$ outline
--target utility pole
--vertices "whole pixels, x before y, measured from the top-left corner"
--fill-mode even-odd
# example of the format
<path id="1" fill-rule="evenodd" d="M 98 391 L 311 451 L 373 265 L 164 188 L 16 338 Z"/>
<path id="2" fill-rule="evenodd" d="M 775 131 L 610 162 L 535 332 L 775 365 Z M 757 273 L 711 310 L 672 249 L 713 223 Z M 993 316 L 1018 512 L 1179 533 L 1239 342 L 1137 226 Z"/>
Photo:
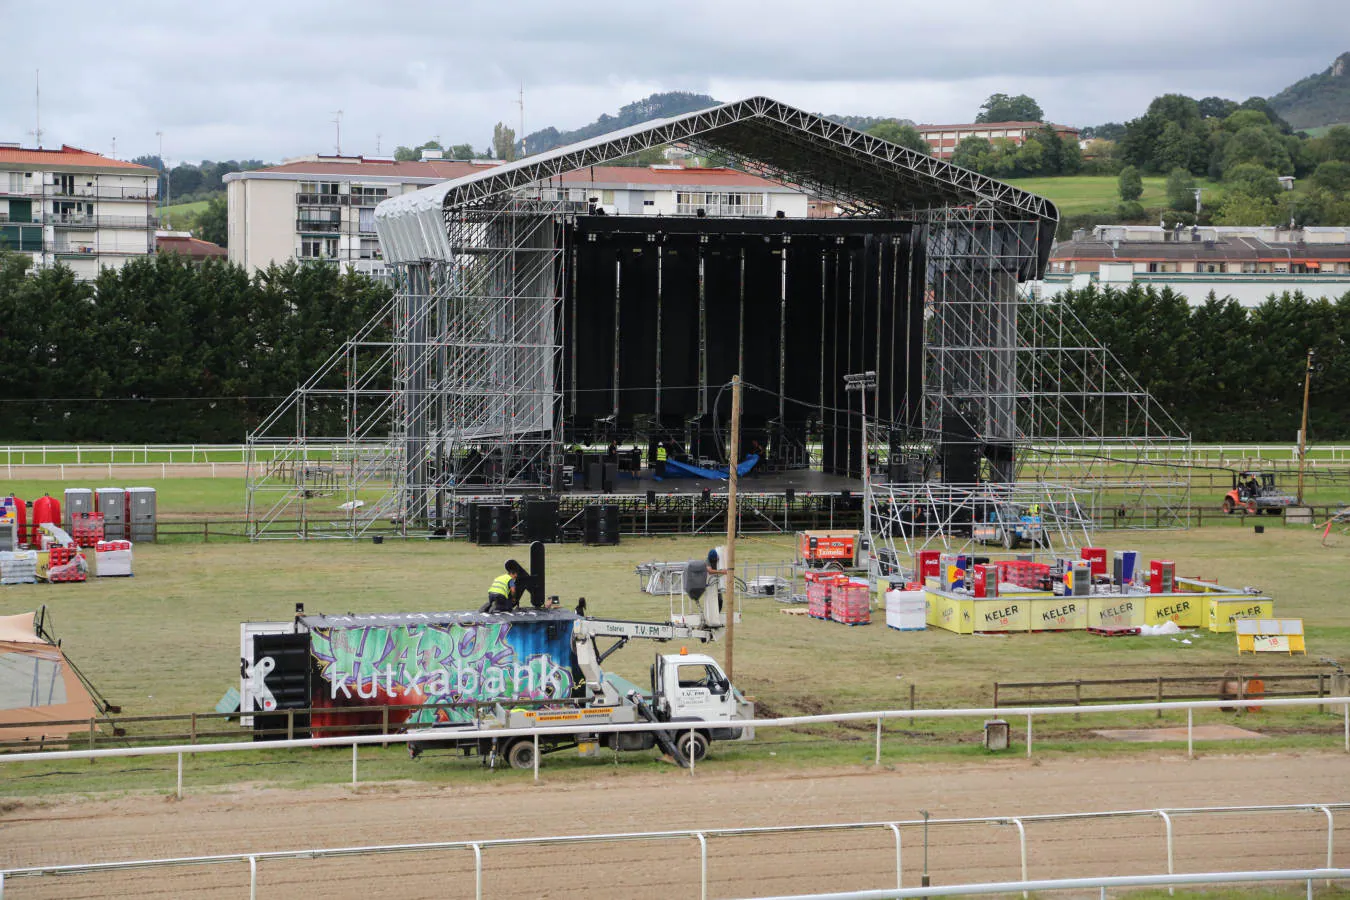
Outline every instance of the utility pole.
<path id="1" fill-rule="evenodd" d="M 734 628 L 736 613 L 735 546 L 737 524 L 737 485 L 740 442 L 741 380 L 738 373 L 732 380 L 732 402 L 730 448 L 729 453 L 726 556 L 724 563 L 726 574 L 726 594 L 730 609 L 726 611 L 726 634 L 727 638 L 724 662 L 727 680 L 734 682 Z"/>
<path id="2" fill-rule="evenodd" d="M 1302 507 L 1304 494 L 1304 472 L 1308 419 L 1308 411 L 1311 373 L 1314 351 L 1310 348 L 1307 353 L 1303 399 L 1302 422 L 1299 434 L 1299 464 L 1297 490 L 1297 503 Z"/>
<path id="3" fill-rule="evenodd" d="M 340 109 L 334 112 L 334 118 L 331 120 L 335 126 L 335 155 L 339 157 L 342 155 L 341 148 L 341 134 L 340 130 L 343 111 Z"/>

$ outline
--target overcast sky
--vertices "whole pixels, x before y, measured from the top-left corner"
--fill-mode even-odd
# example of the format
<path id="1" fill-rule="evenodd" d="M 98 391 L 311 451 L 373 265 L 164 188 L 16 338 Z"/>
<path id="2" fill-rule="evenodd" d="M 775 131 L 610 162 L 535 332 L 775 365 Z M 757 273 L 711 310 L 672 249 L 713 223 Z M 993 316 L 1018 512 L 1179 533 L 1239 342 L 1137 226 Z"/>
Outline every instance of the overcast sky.
<path id="1" fill-rule="evenodd" d="M 42 3 L 0 0 L 7 43 L 0 139 L 32 145 L 34 70 L 41 69 L 41 123 L 44 146 L 76 145 L 125 158 L 157 151 L 160 131 L 169 161 L 285 157 L 335 149 L 334 111 L 340 109 L 343 153 L 385 154 L 432 137 L 486 147 L 496 120 L 518 127 L 517 91 L 524 80 L 526 132 L 545 126 L 574 128 L 658 90 L 690 90 L 729 100 L 761 93 L 811 111 L 907 117 L 925 123 L 970 121 L 989 93 L 1031 94 L 1054 121 L 1082 126 L 1134 117 L 1160 92 L 1231 97 L 1266 96 L 1325 67 L 1350 45 L 1350 0 L 1227 0 L 1224 4 L 1194 0 L 962 0 L 958 3 L 838 0 L 676 0 L 669 2 L 560 3 L 552 0 L 328 2 L 289 0 L 253 3 L 63 1 L 58 11 Z"/>

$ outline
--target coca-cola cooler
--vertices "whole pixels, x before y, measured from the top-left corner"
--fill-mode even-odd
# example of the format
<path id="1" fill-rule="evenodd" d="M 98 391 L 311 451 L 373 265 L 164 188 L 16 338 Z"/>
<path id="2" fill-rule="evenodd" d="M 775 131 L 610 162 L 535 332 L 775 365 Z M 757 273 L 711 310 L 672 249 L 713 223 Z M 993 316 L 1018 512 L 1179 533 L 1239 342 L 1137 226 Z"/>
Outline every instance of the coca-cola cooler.
<path id="1" fill-rule="evenodd" d="M 127 519 L 126 500 L 126 491 L 119 487 L 95 488 L 96 511 L 104 515 L 104 539 L 108 541 L 127 539 L 126 523 Z"/>
<path id="2" fill-rule="evenodd" d="M 127 526 L 130 540 L 134 543 L 146 543 L 155 542 L 157 530 L 157 508 L 156 489 L 151 487 L 131 487 L 126 489 Z"/>
<path id="3" fill-rule="evenodd" d="M 1158 594 L 1165 594 L 1174 592 L 1175 572 L 1175 562 L 1166 560 L 1150 560 L 1149 593 Z"/>
<path id="4" fill-rule="evenodd" d="M 973 595 L 977 598 L 995 598 L 999 596 L 998 570 L 996 565 L 990 564 L 980 564 L 974 566 L 973 577 Z"/>

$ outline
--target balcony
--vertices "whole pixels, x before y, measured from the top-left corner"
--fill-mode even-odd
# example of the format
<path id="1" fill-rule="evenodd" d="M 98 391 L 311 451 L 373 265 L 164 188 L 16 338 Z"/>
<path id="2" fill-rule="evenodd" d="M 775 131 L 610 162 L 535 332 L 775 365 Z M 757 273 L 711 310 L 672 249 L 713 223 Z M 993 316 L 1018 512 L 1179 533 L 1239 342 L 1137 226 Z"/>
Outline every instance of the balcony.
<path id="1" fill-rule="evenodd" d="M 387 192 L 386 194 L 376 196 L 357 194 L 350 195 L 350 205 L 358 207 L 374 207 L 388 198 Z"/>
<path id="2" fill-rule="evenodd" d="M 321 193 L 297 193 L 296 198 L 296 204 L 325 205 L 345 205 L 349 199 L 348 195 Z"/>
<path id="3" fill-rule="evenodd" d="M 757 204 L 751 205 L 721 204 L 682 204 L 677 204 L 676 215 L 681 216 L 696 216 L 699 209 L 703 209 L 706 215 L 710 217 L 762 217 L 766 216 L 763 205 Z"/>
<path id="4" fill-rule="evenodd" d="M 341 231 L 341 222 L 337 220 L 325 220 L 297 219 L 295 227 L 297 232 L 306 233 L 317 233 L 326 234 L 337 233 Z"/>
<path id="5" fill-rule="evenodd" d="M 144 201 L 153 201 L 159 199 L 154 186 L 124 187 L 102 186 L 79 186 L 69 190 L 55 184 L 48 189 L 45 196 L 63 198 Z"/>
<path id="6" fill-rule="evenodd" d="M 121 228 L 143 230 L 159 228 L 159 220 L 153 217 L 125 216 L 101 216 L 82 214 L 50 214 L 43 215 L 43 221 L 47 224 L 65 228 Z"/>
<path id="7" fill-rule="evenodd" d="M 96 255 L 96 249 L 93 245 L 72 244 L 61 242 L 57 242 L 53 247 L 53 253 L 59 257 L 86 257 Z"/>
<path id="8" fill-rule="evenodd" d="M 0 213 L 0 224 L 41 224 L 40 214 L 33 213 L 26 216 L 13 216 L 7 213 Z"/>

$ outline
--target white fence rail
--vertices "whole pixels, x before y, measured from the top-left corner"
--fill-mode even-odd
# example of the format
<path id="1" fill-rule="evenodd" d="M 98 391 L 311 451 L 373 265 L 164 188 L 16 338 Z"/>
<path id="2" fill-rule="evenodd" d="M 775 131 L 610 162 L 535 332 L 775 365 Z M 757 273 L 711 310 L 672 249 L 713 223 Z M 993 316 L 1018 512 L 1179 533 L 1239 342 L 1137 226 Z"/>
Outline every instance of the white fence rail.
<path id="1" fill-rule="evenodd" d="M 1147 809 L 1029 815 L 1017 817 L 961 817 L 818 824 L 589 834 L 302 849 L 13 868 L 0 871 L 0 898 L 6 882 L 26 878 L 86 875 L 144 869 L 233 864 L 249 866 L 249 898 L 256 898 L 259 863 L 357 856 L 366 857 L 400 853 L 473 852 L 476 896 L 483 897 L 484 852 L 495 849 L 589 844 L 667 841 L 698 842 L 701 897 L 708 898 L 709 842 L 717 838 L 882 830 L 894 837 L 896 888 L 836 896 L 882 897 L 901 896 L 904 880 L 902 829 L 914 830 L 976 825 L 1015 826 L 1018 832 L 1021 880 L 1006 889 L 1014 892 L 1028 879 L 1027 825 L 1081 821 L 1086 822 L 1140 817 L 1160 819 L 1165 825 L 1167 875 L 1144 876 L 1163 879 L 1195 877 L 1174 874 L 1175 853 L 1172 823 L 1176 818 L 1219 815 L 1319 814 L 1327 818 L 1326 869 L 1314 870 L 1317 878 L 1341 878 L 1334 866 L 1334 811 L 1350 809 L 1350 803 Z M 958 892 L 966 886 L 908 889 L 913 895 Z"/>
<path id="2" fill-rule="evenodd" d="M 1142 876 L 1116 876 L 976 884 L 815 894 L 783 895 L 775 897 L 761 897 L 754 900 L 907 900 L 911 898 L 965 896 L 1022 892 L 1025 898 L 1031 891 L 1085 890 L 1096 889 L 1104 900 L 1109 888 L 1162 887 L 1173 889 L 1177 886 L 1250 883 L 1305 882 L 1308 900 L 1313 898 L 1313 881 L 1350 878 L 1350 869 L 1334 869 L 1328 868 Z"/>
<path id="3" fill-rule="evenodd" d="M 355 735 L 256 742 L 248 741 L 207 744 L 187 744 L 0 754 L 0 765 L 28 762 L 177 755 L 177 796 L 183 796 L 183 756 L 190 755 L 350 746 L 352 754 L 352 785 L 358 784 L 359 749 L 362 745 L 407 743 L 430 744 L 440 741 L 491 740 L 533 738 L 534 780 L 539 780 L 539 738 L 575 733 L 594 734 L 625 732 L 696 732 L 711 726 L 707 722 L 597 724 L 574 730 L 562 727 L 506 728 L 446 728 L 402 734 Z M 758 729 L 785 728 L 852 722 L 875 722 L 874 766 L 881 764 L 884 721 L 893 720 L 967 718 L 990 719 L 1025 719 L 1025 754 L 1030 759 L 1033 749 L 1033 719 L 1038 716 L 1089 715 L 1096 713 L 1126 713 L 1160 711 L 1184 711 L 1187 715 L 1187 755 L 1194 756 L 1194 711 L 1210 709 L 1304 707 L 1342 707 L 1344 748 L 1350 754 L 1350 697 L 1299 697 L 1231 700 L 1177 701 L 1061 706 L 868 711 L 749 720 L 737 723 L 737 727 Z M 693 777 L 696 765 L 691 759 L 688 772 Z"/>

